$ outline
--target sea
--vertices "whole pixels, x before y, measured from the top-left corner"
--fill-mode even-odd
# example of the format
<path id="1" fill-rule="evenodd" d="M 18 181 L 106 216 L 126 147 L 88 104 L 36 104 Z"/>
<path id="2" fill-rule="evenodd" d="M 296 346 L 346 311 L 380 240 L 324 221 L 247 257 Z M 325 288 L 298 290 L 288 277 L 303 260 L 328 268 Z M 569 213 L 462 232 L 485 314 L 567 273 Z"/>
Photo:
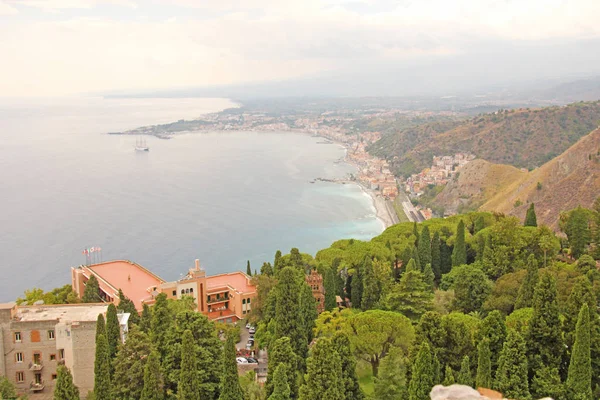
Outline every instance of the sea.
<path id="1" fill-rule="evenodd" d="M 317 178 L 342 178 L 356 170 L 342 161 L 346 151 L 337 144 L 320 144 L 322 139 L 307 134 L 284 132 L 233 132 L 185 133 L 168 140 L 144 136 L 150 152 L 135 152 L 136 137 L 106 134 L 142 126 L 191 119 L 237 105 L 226 99 L 105 99 L 94 96 L 57 99 L 0 100 L 0 291 L 0 301 L 12 301 L 27 289 L 38 287 L 47 290 L 70 283 L 70 267 L 92 262 L 125 259 L 141 264 L 168 281 L 179 279 L 198 258 L 209 275 L 245 269 L 248 259 L 253 270 L 259 270 L 263 262 L 272 260 L 277 249 L 286 254 L 293 246 L 312 255 L 339 239 L 350 238 L 368 240 L 384 230 L 370 198 L 357 185 L 321 182 L 310 183 Z M 83 251 L 92 247 L 96 250 L 88 258 Z"/>

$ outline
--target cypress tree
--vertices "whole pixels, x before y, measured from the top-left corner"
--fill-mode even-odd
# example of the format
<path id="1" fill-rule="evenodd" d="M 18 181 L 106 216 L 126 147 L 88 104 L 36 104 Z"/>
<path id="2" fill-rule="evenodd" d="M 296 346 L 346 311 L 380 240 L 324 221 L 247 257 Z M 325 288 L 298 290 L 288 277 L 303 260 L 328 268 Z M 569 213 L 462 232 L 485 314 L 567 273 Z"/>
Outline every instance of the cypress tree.
<path id="1" fill-rule="evenodd" d="M 558 369 L 556 368 L 543 367 L 542 369 L 535 371 L 535 375 L 531 381 L 530 390 L 532 394 L 537 398 L 541 396 L 548 396 L 557 399 L 564 399 L 564 386 L 561 381 Z"/>
<path id="2" fill-rule="evenodd" d="M 418 320 L 424 313 L 432 308 L 434 294 L 429 288 L 422 273 L 418 271 L 413 270 L 404 273 L 399 283 L 395 284 L 385 298 L 384 304 L 387 309 L 402 313 L 409 318 L 414 321 Z"/>
<path id="3" fill-rule="evenodd" d="M 418 249 L 420 265 L 421 270 L 424 271 L 426 265 L 432 263 L 432 258 L 431 239 L 430 232 L 428 226 L 425 226 L 422 230 L 419 239 L 418 245 Z"/>
<path id="4" fill-rule="evenodd" d="M 180 376 L 177 388 L 177 396 L 178 400 L 200 400 L 198 376 L 194 338 L 190 330 L 186 330 L 183 335 L 181 349 L 181 365 Z"/>
<path id="5" fill-rule="evenodd" d="M 162 363 L 168 351 L 167 346 L 167 334 L 173 322 L 173 317 L 168 307 L 167 297 L 165 293 L 160 293 L 156 298 L 156 300 L 152 310 L 151 331 L 151 339 L 159 354 Z"/>
<path id="6" fill-rule="evenodd" d="M 361 271 L 358 265 L 355 268 L 355 272 L 352 276 L 351 287 L 351 296 L 352 308 L 360 309 L 362 304 L 363 286 L 363 276 Z"/>
<path id="7" fill-rule="evenodd" d="M 113 396 L 120 399 L 138 399 L 141 394 L 142 386 L 140 383 L 144 378 L 144 372 L 146 361 L 152 350 L 152 346 L 147 334 L 140 331 L 137 326 L 133 326 L 128 335 L 126 342 L 120 346 L 116 356 L 112 363 L 113 374 L 111 378 Z"/>
<path id="8" fill-rule="evenodd" d="M 299 302 L 300 302 L 300 314 L 305 340 L 307 344 L 311 342 L 313 338 L 313 333 L 318 315 L 318 312 L 316 306 L 316 301 L 313 295 L 311 287 L 307 283 L 303 282 L 301 285 L 301 290 Z"/>
<path id="9" fill-rule="evenodd" d="M 335 283 L 335 278 L 334 273 L 332 268 L 327 268 L 325 272 L 324 280 L 325 298 L 324 303 L 324 307 L 326 311 L 332 311 L 337 308 L 336 296 Z"/>
<path id="10" fill-rule="evenodd" d="M 304 271 L 304 265 L 301 254 L 297 248 L 292 248 L 290 252 L 290 256 L 289 260 L 291 266 Z"/>
<path id="11" fill-rule="evenodd" d="M 412 366 L 412 371 L 411 378 L 408 389 L 409 400 L 429 400 L 429 394 L 435 383 L 435 372 L 433 362 L 433 358 L 429 344 L 425 341 L 420 348 L 415 361 Z"/>
<path id="12" fill-rule="evenodd" d="M 95 355 L 94 373 L 95 377 L 94 384 L 94 400 L 112 400 L 113 397 L 111 391 L 111 374 L 109 348 L 107 339 L 102 333 L 98 337 L 96 346 Z"/>
<path id="13" fill-rule="evenodd" d="M 74 385 L 73 380 L 71 373 L 65 365 L 59 365 L 57 369 L 57 377 L 53 395 L 54 400 L 80 400 L 78 388 Z"/>
<path id="14" fill-rule="evenodd" d="M 160 364 L 159 355 L 156 351 L 152 351 L 148 358 L 144 369 L 143 388 L 142 388 L 140 400 L 163 400 L 164 396 L 163 395 L 164 388 L 163 379 L 160 368 Z"/>
<path id="15" fill-rule="evenodd" d="M 486 338 L 479 343 L 478 348 L 478 362 L 476 380 L 476 387 L 487 388 L 491 388 L 492 383 L 491 372 L 491 355 L 489 343 L 489 340 Z"/>
<path id="16" fill-rule="evenodd" d="M 415 248 L 418 247 L 419 241 L 419 234 L 417 224 L 417 222 L 413 222 L 413 234 L 415 238 L 415 240 L 414 244 Z"/>
<path id="17" fill-rule="evenodd" d="M 441 267 L 441 271 L 442 275 L 450 272 L 452 265 L 451 249 L 448 245 L 445 240 L 440 240 L 440 251 Z"/>
<path id="18" fill-rule="evenodd" d="M 223 369 L 221 375 L 221 388 L 219 400 L 244 400 L 244 394 L 240 385 L 239 381 L 236 358 L 236 353 L 235 344 L 233 339 L 233 335 L 229 335 L 225 343 L 223 350 L 223 357 L 221 365 Z"/>
<path id="19" fill-rule="evenodd" d="M 378 376 L 374 378 L 374 398 L 378 400 L 395 400 L 404 399 L 408 396 L 406 374 L 406 361 L 403 357 L 399 348 L 392 348 L 390 352 L 381 361 Z"/>
<path id="20" fill-rule="evenodd" d="M 448 365 L 446 365 L 445 371 L 445 375 L 444 380 L 442 384 L 445 386 L 449 386 L 455 384 L 456 380 L 455 382 L 454 374 L 452 368 Z"/>
<path id="21" fill-rule="evenodd" d="M 439 232 L 436 231 L 433 235 L 431 246 L 431 265 L 433 272 L 435 276 L 435 282 L 438 283 L 441 281 L 441 274 L 442 276 L 441 267 L 441 260 L 440 245 L 440 241 Z"/>
<path id="22" fill-rule="evenodd" d="M 251 261 L 247 260 L 247 268 L 246 273 L 248 276 L 252 276 L 251 265 L 250 267 L 250 262 Z"/>
<path id="23" fill-rule="evenodd" d="M 483 215 L 481 215 L 475 220 L 474 225 L 474 233 L 477 233 L 485 228 L 485 221 Z"/>
<path id="24" fill-rule="evenodd" d="M 336 352 L 337 352 L 340 357 L 340 363 L 342 371 L 342 379 L 343 391 L 345 394 L 345 400 L 362 400 L 364 396 L 360 388 L 358 378 L 356 374 L 356 360 L 352 352 L 349 338 L 347 334 L 342 332 L 337 332 L 332 339 L 332 343 Z"/>
<path id="25" fill-rule="evenodd" d="M 281 260 L 282 254 L 280 250 L 277 250 L 275 254 L 273 267 L 274 275 L 277 275 L 282 267 L 281 264 Z"/>
<path id="26" fill-rule="evenodd" d="M 579 206 L 574 210 L 571 211 L 566 224 L 565 229 L 571 250 L 571 254 L 573 258 L 578 259 L 581 255 L 585 253 L 585 248 L 591 239 L 591 235 L 588 223 L 587 211 Z"/>
<path id="27" fill-rule="evenodd" d="M 273 393 L 274 389 L 275 371 L 280 365 L 284 365 L 285 369 L 287 382 L 291 392 L 291 396 L 295 398 L 298 390 L 296 381 L 297 360 L 288 337 L 283 337 L 276 340 L 269 349 L 267 380 L 265 387 L 266 396 L 268 397 Z"/>
<path id="28" fill-rule="evenodd" d="M 407 265 L 406 266 L 405 272 L 415 271 L 419 271 L 416 261 L 412 258 L 410 258 Z"/>
<path id="29" fill-rule="evenodd" d="M 305 375 L 305 382 L 300 389 L 299 400 L 306 400 L 323 399 L 334 400 L 345 400 L 344 388 L 342 380 L 342 373 L 340 356 L 336 351 L 330 339 L 326 338 L 320 338 L 314 345 L 306 362 L 307 366 L 307 371 Z"/>
<path id="30" fill-rule="evenodd" d="M 527 264 L 527 273 L 519 289 L 518 295 L 515 304 L 515 309 L 530 307 L 533 305 L 533 301 L 535 289 L 537 285 L 539 278 L 538 269 L 538 265 L 534 255 L 532 254 L 528 257 Z"/>
<path id="31" fill-rule="evenodd" d="M 381 285 L 374 273 L 371 257 L 367 255 L 364 260 L 361 270 L 363 283 L 361 305 L 362 310 L 365 311 L 374 308 L 379 300 L 381 293 Z"/>
<path id="32" fill-rule="evenodd" d="M 115 358 L 120 340 L 120 327 L 117 315 L 117 311 L 115 306 L 111 303 L 108 307 L 106 315 L 106 335 L 108 343 L 109 349 L 109 356 L 112 361 Z M 112 377 L 112 371 L 111 374 Z"/>
<path id="33" fill-rule="evenodd" d="M 489 344 L 491 355 L 491 364 L 492 370 L 497 370 L 498 358 L 503 348 L 507 333 L 507 329 L 504 316 L 500 311 L 494 310 L 487 315 L 483 320 L 480 325 L 478 333 L 478 339 L 482 340 L 485 338 L 489 340 Z"/>
<path id="34" fill-rule="evenodd" d="M 467 260 L 467 255 L 465 239 L 465 228 L 464 221 L 460 220 L 457 227 L 456 237 L 452 254 L 452 267 L 460 265 L 466 264 Z"/>
<path id="35" fill-rule="evenodd" d="M 421 268 L 420 267 L 420 261 L 418 249 L 417 247 L 413 247 L 412 250 L 412 254 L 411 256 L 414 260 L 416 264 L 416 268 L 420 271 L 422 272 Z"/>
<path id="36" fill-rule="evenodd" d="M 432 269 L 431 264 L 427 264 L 425 267 L 423 272 L 424 280 L 431 291 L 433 291 L 434 288 L 435 276 Z"/>
<path id="37" fill-rule="evenodd" d="M 527 210 L 525 219 L 524 224 L 524 226 L 537 227 L 537 219 L 534 207 L 534 203 L 531 203 L 528 209 Z"/>
<path id="38" fill-rule="evenodd" d="M 96 347 L 98 344 L 98 339 L 101 334 L 105 336 L 106 338 L 106 326 L 104 316 L 100 313 L 97 318 L 96 328 L 95 339 Z"/>
<path id="39" fill-rule="evenodd" d="M 95 275 L 92 275 L 86 283 L 86 286 L 82 298 L 82 303 L 93 303 L 102 302 L 100 295 L 99 283 Z"/>
<path id="40" fill-rule="evenodd" d="M 152 320 L 152 316 L 150 307 L 145 303 L 143 303 L 143 307 L 142 314 L 140 320 L 140 330 L 148 334 L 150 333 Z"/>
<path id="41" fill-rule="evenodd" d="M 529 390 L 528 379 L 528 366 L 525 341 L 517 331 L 511 330 L 508 335 L 499 358 L 494 389 L 499 390 L 505 397 L 523 400 L 529 400 L 531 397 Z"/>
<path id="42" fill-rule="evenodd" d="M 263 275 L 272 276 L 273 274 L 273 268 L 271 264 L 267 262 L 264 262 L 260 270 L 260 274 Z"/>
<path id="43" fill-rule="evenodd" d="M 532 372 L 545 367 L 554 368 L 559 368 L 562 353 L 564 349 L 562 340 L 561 323 L 557 299 L 557 292 L 556 283 L 554 277 L 548 273 L 543 273 L 534 293 L 533 310 L 533 314 L 529 324 L 529 328 L 527 340 L 528 356 L 529 366 Z"/>
<path id="44" fill-rule="evenodd" d="M 591 356 L 590 317 L 588 305 L 584 304 L 580 310 L 576 328 L 575 341 L 569 366 L 566 384 L 567 394 L 569 398 L 580 400 L 592 400 L 592 390 L 591 383 L 592 377 Z"/>
<path id="45" fill-rule="evenodd" d="M 300 298 L 303 286 L 300 286 L 297 271 L 291 267 L 284 267 L 279 274 L 279 281 L 275 287 L 278 293 L 283 294 L 277 298 L 275 313 L 275 340 L 284 337 L 289 337 L 295 354 L 303 360 L 308 352 L 305 321 L 301 311 Z M 302 285 L 306 284 L 302 281 Z"/>
<path id="46" fill-rule="evenodd" d="M 273 387 L 273 392 L 268 398 L 268 400 L 291 400 L 291 390 L 286 376 L 288 373 L 287 369 L 286 364 L 279 364 L 274 372 Z"/>
<path id="47" fill-rule="evenodd" d="M 460 384 L 472 387 L 473 385 L 473 379 L 471 369 L 469 356 L 464 356 L 461 363 L 461 367 L 459 373 L 457 377 L 457 383 Z"/>

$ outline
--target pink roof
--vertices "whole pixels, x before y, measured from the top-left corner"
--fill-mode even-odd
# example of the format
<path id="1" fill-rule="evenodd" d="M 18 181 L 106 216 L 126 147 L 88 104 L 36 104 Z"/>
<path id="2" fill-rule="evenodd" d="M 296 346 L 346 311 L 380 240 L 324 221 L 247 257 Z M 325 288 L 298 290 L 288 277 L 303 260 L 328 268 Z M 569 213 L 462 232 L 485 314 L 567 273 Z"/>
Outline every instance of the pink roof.
<path id="1" fill-rule="evenodd" d="M 247 275 L 242 272 L 237 272 L 227 273 L 213 276 L 209 276 L 206 278 L 207 286 L 207 291 L 209 292 L 213 289 L 221 288 L 226 286 L 230 286 L 240 293 L 252 293 L 256 290 L 255 286 L 251 284 L 250 279 Z"/>
<path id="2" fill-rule="evenodd" d="M 142 310 L 142 300 L 148 299 L 150 295 L 148 288 L 153 288 L 158 286 L 165 281 L 143 267 L 130 261 L 118 260 L 120 261 L 112 261 L 94 265 L 87 267 L 101 278 L 105 280 L 118 291 L 118 288 L 122 290 L 126 297 L 132 300 L 138 310 Z M 100 281 L 100 287 L 104 283 Z"/>

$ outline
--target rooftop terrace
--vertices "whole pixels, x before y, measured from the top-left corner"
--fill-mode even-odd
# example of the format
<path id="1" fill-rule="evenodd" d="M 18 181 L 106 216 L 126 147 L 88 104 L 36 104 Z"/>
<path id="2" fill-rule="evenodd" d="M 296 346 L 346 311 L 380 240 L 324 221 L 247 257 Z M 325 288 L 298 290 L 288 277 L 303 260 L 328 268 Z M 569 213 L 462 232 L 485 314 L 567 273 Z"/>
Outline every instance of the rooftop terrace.
<path id="1" fill-rule="evenodd" d="M 79 322 L 92 321 L 96 321 L 99 314 L 107 313 L 108 304 L 72 304 L 68 305 L 50 305 L 28 306 L 18 306 L 14 318 L 21 322 L 46 321 L 52 321 L 54 320 L 63 322 L 68 321 L 75 321 Z"/>

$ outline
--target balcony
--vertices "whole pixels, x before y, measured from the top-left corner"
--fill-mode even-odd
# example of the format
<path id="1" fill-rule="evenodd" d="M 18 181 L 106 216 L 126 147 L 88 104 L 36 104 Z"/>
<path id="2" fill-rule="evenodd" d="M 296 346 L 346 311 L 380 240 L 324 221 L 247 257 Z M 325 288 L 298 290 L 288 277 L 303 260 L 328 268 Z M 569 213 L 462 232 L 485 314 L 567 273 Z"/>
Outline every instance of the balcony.
<path id="1" fill-rule="evenodd" d="M 39 360 L 32 362 L 29 363 L 29 370 L 32 371 L 40 371 L 43 369 L 43 365 L 41 361 Z"/>
<path id="2" fill-rule="evenodd" d="M 38 392 L 43 390 L 45 386 L 45 384 L 43 380 L 38 381 L 40 382 L 31 382 L 30 385 L 30 390 L 33 392 Z"/>
<path id="3" fill-rule="evenodd" d="M 207 304 L 211 304 L 223 302 L 228 301 L 230 300 L 229 296 L 222 296 L 224 297 L 214 298 L 216 297 L 211 297 L 210 300 L 207 300 Z"/>

